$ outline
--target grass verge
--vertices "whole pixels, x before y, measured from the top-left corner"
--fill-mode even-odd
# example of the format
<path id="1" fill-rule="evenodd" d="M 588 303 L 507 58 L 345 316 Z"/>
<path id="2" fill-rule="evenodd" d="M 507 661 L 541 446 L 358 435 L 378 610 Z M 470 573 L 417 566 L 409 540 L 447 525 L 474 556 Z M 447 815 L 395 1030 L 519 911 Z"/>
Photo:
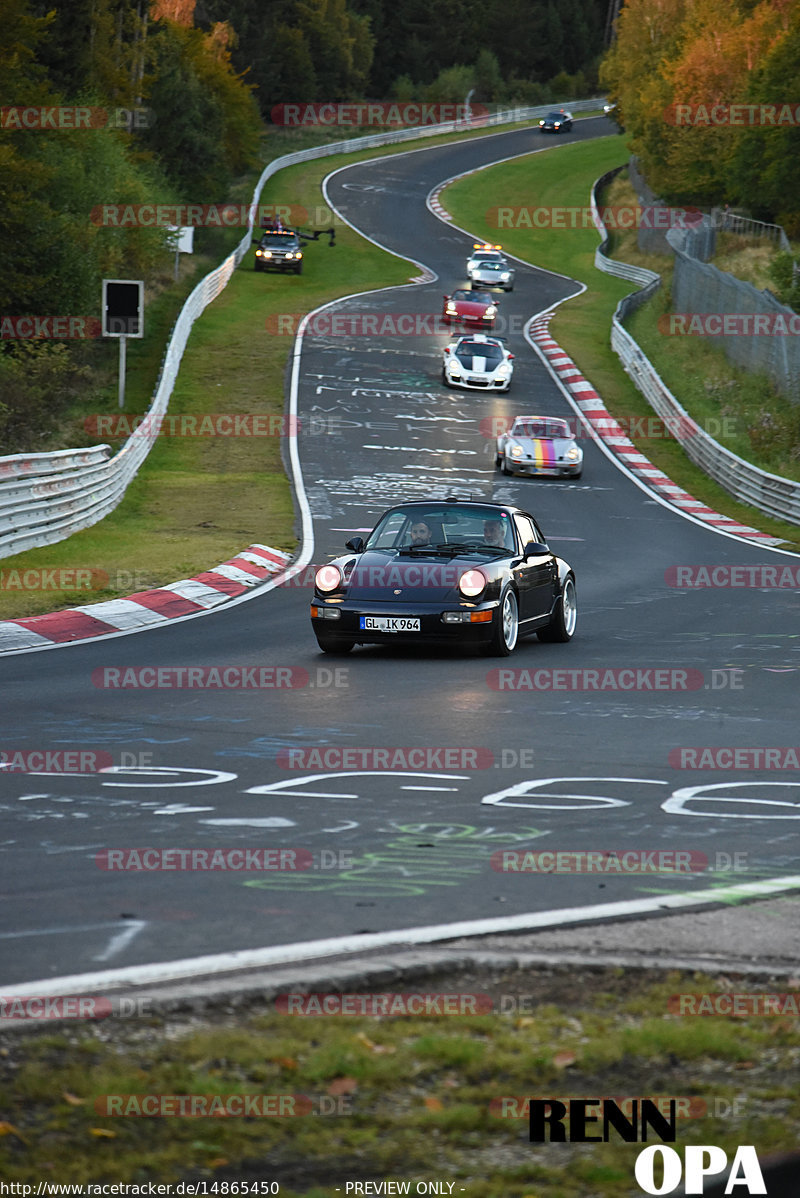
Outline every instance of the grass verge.
<path id="1" fill-rule="evenodd" d="M 759 1154 L 795 1147 L 800 1105 L 796 1082 L 800 1035 L 797 1018 L 755 1016 L 688 1017 L 674 1012 L 673 994 L 729 993 L 727 985 L 697 974 L 556 969 L 426 977 L 421 988 L 403 981 L 403 992 L 459 995 L 466 1011 L 473 995 L 490 996 L 492 1013 L 420 1017 L 299 1017 L 276 1013 L 276 1003 L 251 1000 L 242 1007 L 223 1006 L 201 1018 L 187 1013 L 61 1027 L 58 1031 L 5 1033 L 0 1042 L 0 1103 L 7 1121 L 0 1124 L 0 1172 L 7 1182 L 126 1183 L 205 1181 L 220 1194 L 231 1181 L 276 1181 L 282 1195 L 330 1198 L 345 1181 L 443 1179 L 464 1187 L 471 1198 L 588 1198 L 628 1198 L 634 1187 L 633 1166 L 642 1144 L 624 1143 L 612 1132 L 608 1143 L 539 1145 L 528 1142 L 526 1097 L 646 1097 L 677 1101 L 677 1149 L 689 1143 L 718 1144 L 732 1157 L 737 1144 L 755 1144 Z M 137 1116 L 145 1095 L 219 1095 L 219 1110 L 230 1095 L 284 1095 L 284 1117 Z M 766 989 L 737 977 L 736 994 Z"/>
<path id="2" fill-rule="evenodd" d="M 530 228 L 515 213 L 536 208 L 582 212 L 588 208 L 593 180 L 627 160 L 624 136 L 618 135 L 589 142 L 559 146 L 556 153 L 539 153 L 476 174 L 448 186 L 441 199 L 458 225 L 490 241 L 500 240 L 506 250 L 524 260 L 584 282 L 588 290 L 559 308 L 550 326 L 554 336 L 601 395 L 611 413 L 626 427 L 647 427 L 654 411 L 628 378 L 609 344 L 611 318 L 619 300 L 632 289 L 630 284 L 599 272 L 593 264 L 598 241 L 593 225 L 577 218 L 574 227 Z M 770 518 L 754 508 L 740 503 L 690 462 L 677 442 L 672 439 L 633 437 L 640 449 L 672 480 L 713 509 L 783 540 L 787 549 L 800 550 L 800 531 L 797 526 Z M 704 382 L 711 379 L 714 393 L 724 360 L 722 353 L 705 345 L 714 362 L 703 356 L 699 371 L 697 344 L 678 345 L 680 338 L 663 338 L 657 332 L 657 319 L 665 299 L 661 298 L 639 311 L 630 328 L 636 338 L 643 324 L 655 331 L 643 347 L 650 357 L 650 347 L 658 346 L 657 367 L 684 407 L 690 378 L 697 394 L 709 395 Z M 634 236 L 617 235 L 612 251 L 621 258 L 663 272 L 668 259 L 631 251 Z M 759 410 L 763 384 L 738 380 L 734 385 L 742 392 L 751 387 L 754 409 Z M 498 228 L 497 194 L 512 214 Z M 710 407 L 718 416 L 729 391 L 722 390 L 723 400 L 711 398 Z M 787 418 L 800 419 L 800 408 L 787 412 Z M 787 426 L 780 425 L 775 438 L 779 443 Z M 751 450 L 741 455 L 753 459 L 752 441 L 746 441 Z M 498 171 L 502 171 L 502 187 L 498 187 Z M 621 202 L 614 193 L 608 202 Z"/>

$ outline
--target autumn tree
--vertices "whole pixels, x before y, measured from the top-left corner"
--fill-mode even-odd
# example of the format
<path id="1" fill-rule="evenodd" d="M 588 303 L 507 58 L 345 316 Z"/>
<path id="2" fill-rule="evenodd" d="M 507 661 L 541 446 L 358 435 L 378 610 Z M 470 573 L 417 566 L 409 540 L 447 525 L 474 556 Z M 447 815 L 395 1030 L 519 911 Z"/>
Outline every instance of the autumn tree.
<path id="1" fill-rule="evenodd" d="M 790 35 L 797 23 L 800 0 L 731 0 L 723 6 L 716 0 L 628 0 L 619 16 L 616 41 L 603 60 L 599 78 L 618 105 L 632 152 L 638 156 L 651 187 L 667 199 L 712 204 L 740 198 L 749 188 L 754 200 L 759 187 L 754 186 L 756 167 L 770 170 L 783 187 L 792 176 L 792 167 L 782 160 L 791 143 L 775 137 L 777 129 L 764 127 L 747 130 L 740 125 L 717 120 L 710 114 L 732 104 L 764 101 L 768 91 L 785 101 L 797 93 L 797 47 Z"/>

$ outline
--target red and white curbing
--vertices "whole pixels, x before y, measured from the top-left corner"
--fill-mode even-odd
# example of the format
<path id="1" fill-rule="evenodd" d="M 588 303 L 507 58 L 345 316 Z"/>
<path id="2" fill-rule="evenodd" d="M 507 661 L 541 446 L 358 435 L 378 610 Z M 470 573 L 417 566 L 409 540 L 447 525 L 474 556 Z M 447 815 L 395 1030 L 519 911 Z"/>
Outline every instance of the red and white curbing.
<path id="1" fill-rule="evenodd" d="M 549 333 L 549 323 L 553 313 L 549 311 L 533 321 L 529 327 L 530 338 L 537 345 L 552 371 L 570 393 L 575 404 L 600 439 L 634 475 L 668 502 L 695 518 L 723 531 L 763 545 L 780 545 L 782 541 L 715 511 L 672 482 L 669 477 L 651 463 L 629 438 L 606 408 L 599 394 L 583 376 L 575 364 Z"/>
<path id="2" fill-rule="evenodd" d="M 181 580 L 163 587 L 135 593 L 127 597 L 68 609 L 43 615 L 0 622 L 0 652 L 34 648 L 86 639 L 158 624 L 220 605 L 237 596 L 285 569 L 293 555 L 256 543 L 228 561 L 193 578 Z"/>
<path id="3" fill-rule="evenodd" d="M 440 193 L 447 184 L 443 182 L 438 189 L 428 198 L 428 207 L 442 220 L 446 222 L 451 222 L 453 218 L 440 202 L 439 197 Z"/>

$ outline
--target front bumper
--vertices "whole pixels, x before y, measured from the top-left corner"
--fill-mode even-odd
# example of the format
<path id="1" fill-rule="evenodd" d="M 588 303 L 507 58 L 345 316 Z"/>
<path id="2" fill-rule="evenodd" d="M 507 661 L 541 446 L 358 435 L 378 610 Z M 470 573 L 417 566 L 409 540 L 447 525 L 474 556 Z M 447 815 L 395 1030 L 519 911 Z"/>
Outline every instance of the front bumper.
<path id="1" fill-rule="evenodd" d="M 489 328 L 493 327 L 497 315 L 488 316 L 482 315 L 471 315 L 459 313 L 452 314 L 444 313 L 443 320 L 447 323 L 459 323 Z"/>
<path id="2" fill-rule="evenodd" d="M 566 477 L 580 475 L 582 468 L 582 462 L 572 463 L 558 463 L 550 465 L 537 464 L 533 459 L 507 459 L 507 468 L 514 473 L 526 473 L 539 476 Z"/>
<path id="3" fill-rule="evenodd" d="M 255 270 L 264 270 L 295 271 L 302 260 L 297 258 L 288 259 L 284 257 L 272 257 L 268 259 L 261 257 L 256 257 L 255 264 Z"/>
<path id="4" fill-rule="evenodd" d="M 471 390 L 494 391 L 504 392 L 509 389 L 511 377 L 499 378 L 491 375 L 471 374 L 467 375 L 463 374 L 457 377 L 453 377 L 450 372 L 445 371 L 448 382 L 451 386 Z"/>
<path id="5" fill-rule="evenodd" d="M 490 641 L 494 622 L 494 614 L 498 607 L 497 601 L 486 601 L 473 604 L 460 604 L 455 600 L 451 603 L 426 604 L 379 602 L 326 601 L 315 597 L 311 604 L 312 609 L 338 609 L 340 616 L 334 619 L 311 615 L 311 622 L 315 634 L 366 644 L 462 644 L 485 645 Z M 396 616 L 420 619 L 420 630 L 413 632 L 384 632 L 360 628 L 361 616 Z M 442 618 L 444 612 L 457 612 L 461 614 L 485 613 L 483 621 L 446 623 Z"/>
<path id="6" fill-rule="evenodd" d="M 499 289 L 506 289 L 514 285 L 514 276 L 504 280 L 495 275 L 484 277 L 479 274 L 469 274 L 471 282 L 476 283 L 481 287 L 485 288 L 490 287 L 495 287 Z"/>

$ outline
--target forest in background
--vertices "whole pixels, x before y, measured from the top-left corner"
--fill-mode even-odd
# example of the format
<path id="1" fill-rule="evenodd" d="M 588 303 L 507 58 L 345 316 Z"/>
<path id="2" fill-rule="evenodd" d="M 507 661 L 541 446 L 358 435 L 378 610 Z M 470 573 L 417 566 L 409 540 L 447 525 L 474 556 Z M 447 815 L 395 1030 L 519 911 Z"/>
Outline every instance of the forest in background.
<path id="1" fill-rule="evenodd" d="M 599 81 L 617 105 L 631 148 L 654 191 L 670 202 L 739 207 L 758 219 L 782 224 L 791 238 L 800 236 L 800 0 L 626 0 L 617 23 L 617 38 L 602 62 Z"/>
<path id="2" fill-rule="evenodd" d="M 0 455 L 45 447 L 64 405 L 109 383 L 107 344 L 19 335 L 18 317 L 99 317 L 102 278 L 133 278 L 163 286 L 165 264 L 170 262 L 166 228 L 112 226 L 93 219 L 98 205 L 220 203 L 229 197 L 235 180 L 271 155 L 269 114 L 275 104 L 297 101 L 378 99 L 463 100 L 470 87 L 482 103 L 541 103 L 583 94 L 596 85 L 606 0 L 486 0 L 413 0 L 399 7 L 377 0 L 157 0 L 0 0 L 0 77 L 3 81 L 0 165 Z M 52 126 L 63 110 L 78 107 L 92 112 L 90 127 Z M 50 113 L 39 129 L 21 111 Z"/>
<path id="3" fill-rule="evenodd" d="M 0 454 L 39 448 L 71 397 L 109 383 L 97 369 L 105 348 L 97 343 L 18 338 L 8 333 L 8 316 L 98 316 L 102 277 L 162 279 L 169 255 L 165 228 L 106 226 L 91 219 L 98 204 L 219 203 L 229 198 L 234 181 L 276 152 L 270 114 L 275 105 L 300 101 L 403 100 L 461 103 L 471 88 L 474 102 L 495 105 L 551 103 L 605 91 L 616 103 L 629 143 L 652 187 L 671 203 L 733 206 L 800 235 L 800 0 L 624 0 L 611 47 L 604 48 L 615 0 L 411 0 L 399 6 L 373 0 L 98 0 L 0 0 L 0 76 L 4 83 L 0 129 L 0 315 Z M 134 116 L 120 127 L 38 129 L 19 126 L 20 108 L 56 109 L 69 105 Z M 774 124 L 701 122 L 702 113 L 731 104 L 770 105 L 783 117 Z M 696 118 L 683 126 L 674 118 L 680 104 Z M 798 290 L 788 262 L 787 288 Z"/>

